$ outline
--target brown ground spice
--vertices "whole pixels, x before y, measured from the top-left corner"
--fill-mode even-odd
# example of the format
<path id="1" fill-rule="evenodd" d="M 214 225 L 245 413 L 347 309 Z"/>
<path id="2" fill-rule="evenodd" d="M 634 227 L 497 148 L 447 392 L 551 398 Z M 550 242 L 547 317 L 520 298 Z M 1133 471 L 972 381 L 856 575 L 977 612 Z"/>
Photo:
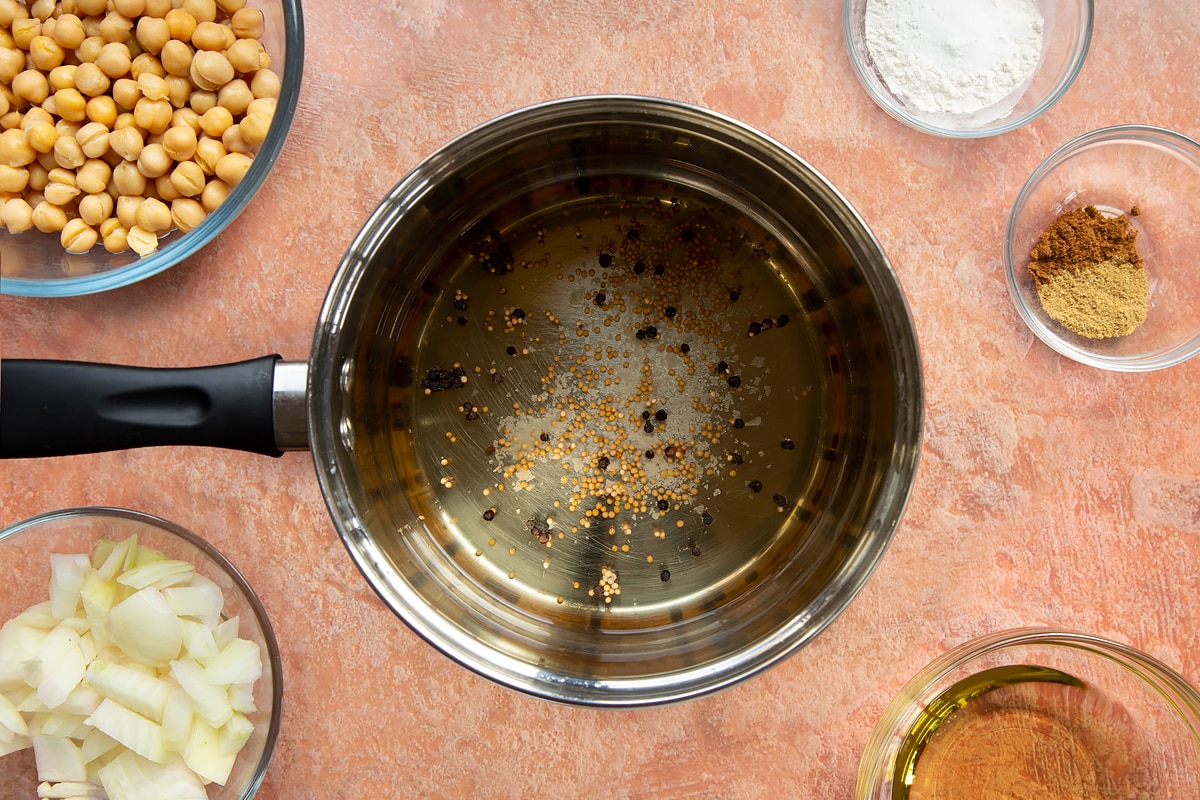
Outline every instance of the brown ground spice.
<path id="1" fill-rule="evenodd" d="M 1064 270 L 1086 269 L 1110 260 L 1127 263 L 1135 267 L 1143 267 L 1143 261 L 1136 249 L 1137 232 L 1124 216 L 1106 217 L 1095 206 L 1089 206 L 1062 213 L 1040 237 L 1030 256 L 1029 271 L 1038 288 Z"/>

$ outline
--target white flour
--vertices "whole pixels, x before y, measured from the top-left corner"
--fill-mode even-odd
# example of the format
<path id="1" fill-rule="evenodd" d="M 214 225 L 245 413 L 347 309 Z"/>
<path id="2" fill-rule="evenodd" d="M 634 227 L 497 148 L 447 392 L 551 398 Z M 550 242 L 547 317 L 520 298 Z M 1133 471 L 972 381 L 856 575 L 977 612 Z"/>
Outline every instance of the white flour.
<path id="1" fill-rule="evenodd" d="M 973 114 L 994 106 L 1028 84 L 1040 60 L 1044 23 L 1035 0 L 867 0 L 865 22 L 867 47 L 884 82 L 892 92 L 913 107 L 927 113 Z"/>

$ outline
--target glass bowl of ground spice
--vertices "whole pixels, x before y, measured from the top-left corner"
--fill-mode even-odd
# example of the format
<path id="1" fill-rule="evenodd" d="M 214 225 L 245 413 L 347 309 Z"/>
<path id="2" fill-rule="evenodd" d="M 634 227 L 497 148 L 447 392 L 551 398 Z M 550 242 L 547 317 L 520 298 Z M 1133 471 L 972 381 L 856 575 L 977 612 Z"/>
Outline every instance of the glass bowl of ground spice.
<path id="1" fill-rule="evenodd" d="M 940 800 L 944 798 L 1077 798 L 1090 800 L 1197 797 L 1200 793 L 1200 693 L 1169 665 L 1129 646 L 1085 633 L 1041 628 L 1024 628 L 997 632 L 962 644 L 932 661 L 902 687 L 883 712 L 872 733 L 860 763 L 855 800 Z"/>
<path id="2" fill-rule="evenodd" d="M 1060 147 L 1037 168 L 1016 197 L 1004 240 L 1007 283 L 1020 315 L 1037 337 L 1057 352 L 1082 363 L 1109 370 L 1135 372 L 1159 369 L 1181 363 L 1200 351 L 1200 205 L 1200 143 L 1166 129 L 1129 124 L 1086 133 Z"/>
<path id="3" fill-rule="evenodd" d="M 868 94 L 884 111 L 902 122 L 927 133 L 958 138 L 984 137 L 1009 132 L 1041 116 L 1068 90 L 1082 67 L 1091 39 L 1094 7 L 1090 0 L 845 0 L 843 8 L 844 34 L 852 65 Z"/>

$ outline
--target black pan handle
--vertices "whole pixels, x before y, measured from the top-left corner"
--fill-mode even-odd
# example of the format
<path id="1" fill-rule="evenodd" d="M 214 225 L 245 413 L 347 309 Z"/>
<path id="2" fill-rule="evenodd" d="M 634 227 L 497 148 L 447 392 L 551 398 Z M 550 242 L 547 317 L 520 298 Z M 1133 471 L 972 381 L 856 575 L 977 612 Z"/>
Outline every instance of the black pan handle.
<path id="1" fill-rule="evenodd" d="M 0 459 L 60 456 L 163 445 L 198 445 L 233 449 L 274 456 L 283 454 L 276 442 L 273 389 L 278 354 L 237 363 L 199 368 L 148 368 L 64 361 L 0 359 Z"/>

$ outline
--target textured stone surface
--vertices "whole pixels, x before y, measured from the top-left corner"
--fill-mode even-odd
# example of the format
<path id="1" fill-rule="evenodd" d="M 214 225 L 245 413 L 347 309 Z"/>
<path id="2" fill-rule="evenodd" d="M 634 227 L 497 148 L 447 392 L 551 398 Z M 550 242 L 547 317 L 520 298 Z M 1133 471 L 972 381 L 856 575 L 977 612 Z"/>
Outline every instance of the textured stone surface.
<path id="1" fill-rule="evenodd" d="M 933 138 L 905 128 L 878 109 L 857 83 L 844 50 L 839 3 L 718 0 L 656 3 L 412 0 L 354 3 L 308 0 L 306 79 L 292 136 L 264 189 L 227 232 L 192 261 L 136 286 L 94 297 L 53 300 L 0 299 L 0 353 L 5 357 L 71 358 L 164 366 L 214 364 L 273 352 L 306 359 L 318 310 L 339 258 L 380 197 L 425 155 L 476 124 L 529 103 L 575 94 L 631 91 L 693 102 L 741 119 L 794 149 L 830 179 L 862 213 L 894 263 L 919 329 L 927 384 L 927 430 L 919 476 L 904 523 L 877 571 L 850 608 L 808 648 L 769 672 L 724 694 L 674 707 L 628 713 L 564 708 L 515 694 L 459 668 L 412 634 L 379 602 L 349 560 L 328 518 L 308 456 L 296 453 L 277 460 L 201 449 L 147 450 L 0 465 L 0 525 L 55 508 L 91 504 L 127 506 L 167 517 L 209 538 L 244 571 L 270 612 L 283 647 L 286 691 L 284 729 L 260 798 L 477 797 L 847 798 L 871 727 L 894 691 L 935 654 L 977 635 L 1021 624 L 1061 625 L 1124 640 L 1200 680 L 1200 360 L 1150 375 L 1106 374 L 1063 359 L 1034 339 L 1018 318 L 1002 280 L 1002 238 L 1010 205 L 1024 179 L 1051 150 L 1079 133 L 1113 124 L 1141 121 L 1199 135 L 1200 18 L 1188 0 L 1142 4 L 1099 3 L 1091 53 L 1074 87 L 1040 120 L 1008 135 L 972 142 Z"/>

